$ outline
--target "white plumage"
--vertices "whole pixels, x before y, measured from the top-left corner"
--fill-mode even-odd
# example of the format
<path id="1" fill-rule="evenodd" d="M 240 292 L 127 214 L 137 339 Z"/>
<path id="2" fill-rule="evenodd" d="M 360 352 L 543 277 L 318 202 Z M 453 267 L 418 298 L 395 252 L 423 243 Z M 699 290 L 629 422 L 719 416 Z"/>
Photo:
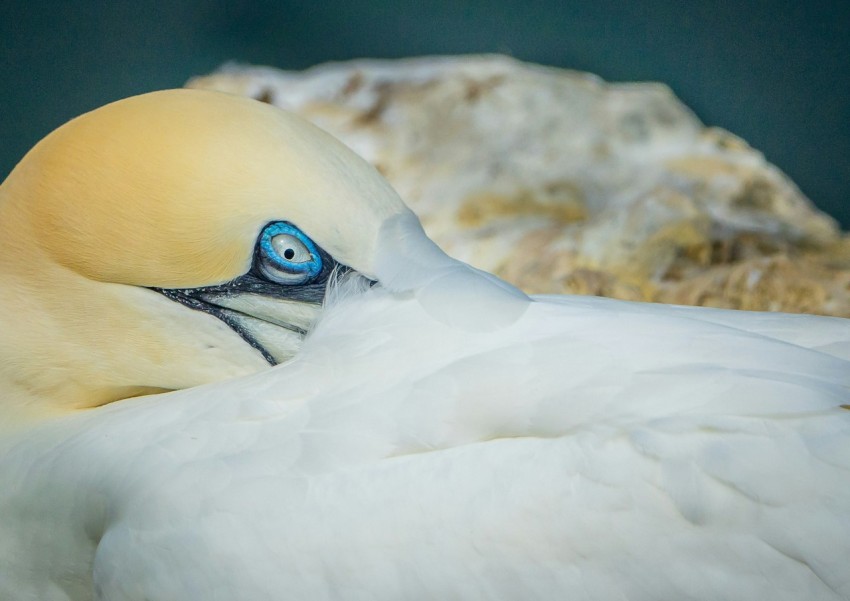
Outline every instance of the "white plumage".
<path id="1" fill-rule="evenodd" d="M 844 320 L 673 308 L 576 297 L 537 300 L 512 324 L 474 333 L 434 320 L 415 297 L 374 289 L 345 297 L 327 312 L 295 361 L 260 374 L 185 391 L 127 401 L 43 427 L 3 455 L 0 511 L 22 516 L 0 539 L 5 599 L 28 582 L 38 599 L 65 599 L 56 590 L 56 554 L 72 559 L 80 599 L 89 585 L 83 577 L 91 568 L 98 599 L 388 599 L 411 598 L 506 599 L 846 599 L 850 594 L 850 413 L 838 407 L 847 402 L 849 326 Z"/>
<path id="2" fill-rule="evenodd" d="M 582 297 L 528 298 L 510 286 L 446 257 L 425 236 L 415 218 L 403 211 L 385 218 L 376 237 L 371 288 L 355 273 L 332 288 L 323 314 L 293 360 L 269 370 L 176 392 L 122 400 L 96 408 L 66 412 L 0 431 L 0 599 L 143 601 L 147 600 L 320 599 L 825 600 L 850 599 L 850 411 L 846 410 L 850 380 L 850 322 L 840 319 L 669 307 Z M 152 291 L 136 291 L 137 298 L 166 303 Z"/>

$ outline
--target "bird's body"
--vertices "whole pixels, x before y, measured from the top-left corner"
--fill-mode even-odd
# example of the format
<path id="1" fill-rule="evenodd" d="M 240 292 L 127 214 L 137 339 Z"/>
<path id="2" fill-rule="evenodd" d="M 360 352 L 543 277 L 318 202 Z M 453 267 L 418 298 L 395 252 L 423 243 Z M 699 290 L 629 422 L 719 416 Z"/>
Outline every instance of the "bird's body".
<path id="1" fill-rule="evenodd" d="M 712 323 L 741 315 L 579 298 L 534 301 L 514 324 L 484 332 L 464 332 L 430 316 L 415 298 L 401 299 L 377 290 L 343 300 L 329 311 L 294 362 L 252 376 L 165 395 L 135 399 L 39 427 L 0 458 L 0 475 L 11 485 L 0 492 L 0 513 L 31 517 L 1 524 L 0 563 L 13 576 L 2 580 L 0 597 L 66 599 L 59 591 L 96 591 L 101 599 L 388 599 L 411 598 L 516 599 L 847 599 L 850 591 L 846 562 L 850 552 L 850 413 L 838 407 L 847 400 L 848 360 L 850 324 L 837 319 L 747 314 L 749 330 Z M 14 492 L 27 487 L 34 493 L 25 499 Z M 806 340 L 789 343 L 795 332 Z"/>
<path id="2" fill-rule="evenodd" d="M 11 286 L 0 299 L 11 332 L 0 346 L 0 521 L 0 600 L 428 599 L 833 600 L 850 599 L 850 410 L 850 322 L 840 319 L 691 309 L 576 297 L 532 298 L 441 253 L 379 177 L 330 139 L 251 101 L 195 92 L 145 96 L 106 111 L 108 130 L 136 112 L 154 121 L 138 126 L 147 145 L 174 150 L 169 122 L 182 111 L 246 120 L 212 127 L 224 137 L 204 139 L 166 178 L 113 179 L 114 160 L 83 182 L 91 194 L 119 189 L 133 198 L 117 208 L 124 223 L 147 214 L 152 189 L 160 215 L 190 219 L 191 240 L 170 240 L 182 231 L 180 223 L 112 231 L 107 202 L 75 201 L 83 178 L 54 177 L 50 212 L 72 211 L 75 225 L 56 243 L 35 241 L 29 264 L 22 253 L 44 200 L 32 182 L 59 151 L 47 145 L 0 189 L 0 236 L 11 240 L 0 273 Z M 178 176 L 250 154 L 255 143 L 263 151 L 251 157 L 253 178 L 242 182 L 239 168 L 210 170 L 219 188 Z M 132 238 L 122 260 L 97 252 L 99 239 L 121 246 L 121 234 Z M 86 294 L 113 302 L 105 321 L 86 307 Z M 334 223 L 334 195 L 345 196 L 342 220 Z M 99 123 L 97 113 L 74 126 L 84 131 Z M 282 155 L 288 161 L 284 175 L 270 176 Z M 180 390 L 130 399 L 127 395 L 175 388 Z M 295 149 L 278 153 L 279 134 Z M 207 209 L 196 199 L 218 194 Z M 62 397 L 63 377 L 74 383 Z"/>

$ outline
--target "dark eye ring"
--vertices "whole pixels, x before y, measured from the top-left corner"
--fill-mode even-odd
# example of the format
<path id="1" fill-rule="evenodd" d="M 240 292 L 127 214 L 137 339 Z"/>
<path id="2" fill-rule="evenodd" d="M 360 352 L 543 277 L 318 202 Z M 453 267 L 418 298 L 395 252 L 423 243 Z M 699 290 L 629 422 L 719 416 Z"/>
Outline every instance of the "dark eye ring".
<path id="1" fill-rule="evenodd" d="M 274 282 L 285 285 L 301 285 L 309 282 L 321 273 L 322 269 L 321 255 L 313 242 L 298 228 L 287 222 L 272 222 L 264 228 L 258 240 L 258 267 L 263 276 Z"/>

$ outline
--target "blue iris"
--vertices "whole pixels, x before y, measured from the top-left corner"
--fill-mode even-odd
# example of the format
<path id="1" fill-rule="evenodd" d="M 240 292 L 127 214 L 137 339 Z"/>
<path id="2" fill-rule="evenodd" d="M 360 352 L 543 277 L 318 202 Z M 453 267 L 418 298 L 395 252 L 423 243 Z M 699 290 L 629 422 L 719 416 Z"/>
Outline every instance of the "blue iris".
<path id="1" fill-rule="evenodd" d="M 315 244 L 298 228 L 287 222 L 273 222 L 266 226 L 259 239 L 259 268 L 263 275 L 275 282 L 288 285 L 297 285 L 309 282 L 321 273 L 323 264 L 320 254 Z"/>

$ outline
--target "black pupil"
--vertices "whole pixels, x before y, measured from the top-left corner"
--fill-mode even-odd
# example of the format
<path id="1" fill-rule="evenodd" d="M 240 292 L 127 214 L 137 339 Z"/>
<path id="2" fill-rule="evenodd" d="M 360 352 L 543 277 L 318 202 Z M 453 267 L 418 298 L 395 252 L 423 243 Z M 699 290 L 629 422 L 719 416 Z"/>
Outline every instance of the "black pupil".
<path id="1" fill-rule="evenodd" d="M 284 256 L 287 260 L 291 260 L 295 255 L 295 251 L 291 248 L 287 248 L 284 252 Z"/>

